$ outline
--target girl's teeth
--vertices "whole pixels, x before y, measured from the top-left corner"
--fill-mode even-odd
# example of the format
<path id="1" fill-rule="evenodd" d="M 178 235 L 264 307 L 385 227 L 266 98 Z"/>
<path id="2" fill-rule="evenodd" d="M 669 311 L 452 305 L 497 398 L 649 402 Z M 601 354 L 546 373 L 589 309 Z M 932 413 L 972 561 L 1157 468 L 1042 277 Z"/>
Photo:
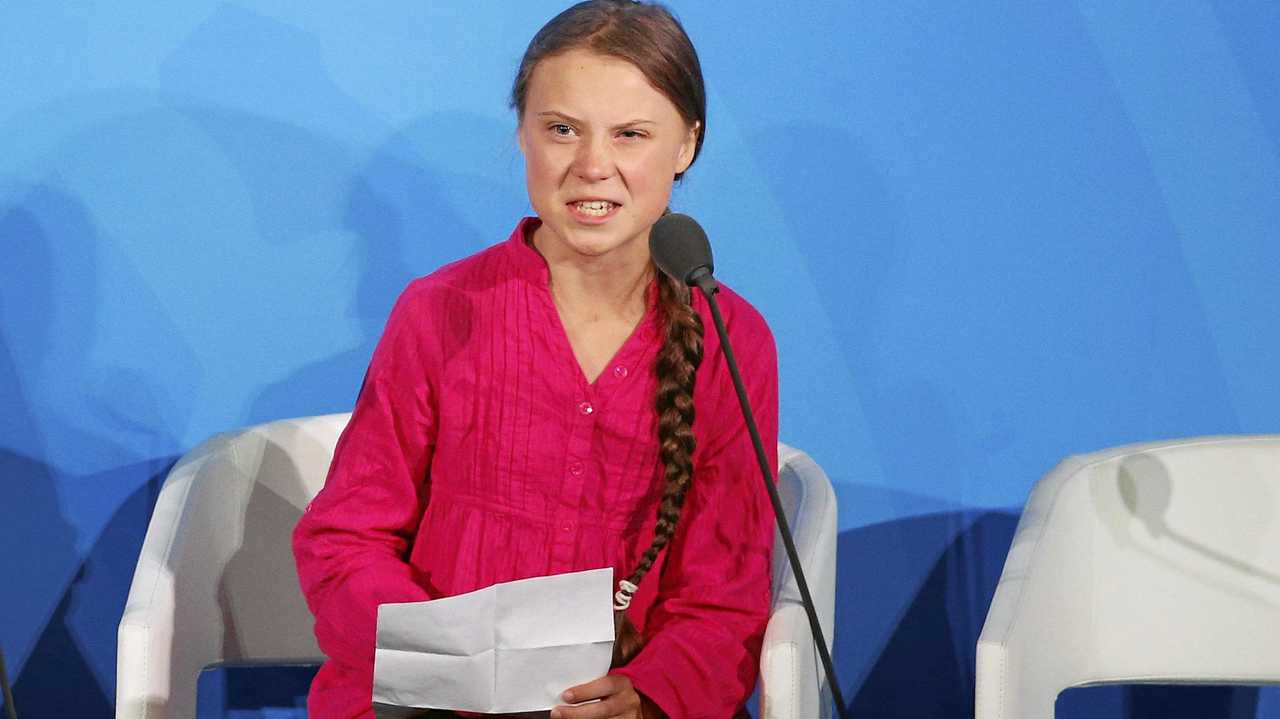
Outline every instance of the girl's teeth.
<path id="1" fill-rule="evenodd" d="M 595 216 L 602 216 L 607 215 L 614 205 L 606 201 L 593 201 L 589 202 L 581 202 L 575 203 L 575 207 L 584 214 Z"/>

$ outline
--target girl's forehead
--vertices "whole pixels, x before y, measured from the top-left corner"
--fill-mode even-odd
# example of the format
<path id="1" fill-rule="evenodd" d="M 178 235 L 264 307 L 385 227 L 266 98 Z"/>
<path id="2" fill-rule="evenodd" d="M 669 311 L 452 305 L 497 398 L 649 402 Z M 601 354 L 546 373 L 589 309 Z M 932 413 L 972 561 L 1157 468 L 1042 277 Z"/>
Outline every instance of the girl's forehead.
<path id="1" fill-rule="evenodd" d="M 531 76 L 526 111 L 531 113 L 558 112 L 585 119 L 579 113 L 587 113 L 599 117 L 631 116 L 640 113 L 650 115 L 649 120 L 660 121 L 678 113 L 669 99 L 653 86 L 638 67 L 624 59 L 583 50 L 574 50 L 543 59 L 535 67 Z"/>

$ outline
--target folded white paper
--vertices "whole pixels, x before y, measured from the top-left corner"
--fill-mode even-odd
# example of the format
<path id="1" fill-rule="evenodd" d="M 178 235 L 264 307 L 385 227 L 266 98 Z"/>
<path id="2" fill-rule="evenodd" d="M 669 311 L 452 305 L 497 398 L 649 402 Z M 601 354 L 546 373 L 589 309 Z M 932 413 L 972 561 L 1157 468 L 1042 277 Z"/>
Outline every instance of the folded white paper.
<path id="1" fill-rule="evenodd" d="M 399 706 L 499 713 L 545 710 L 564 703 L 559 697 L 563 690 L 604 676 L 609 669 L 613 646 L 612 568 L 605 568 L 501 583 L 466 594 L 423 602 L 380 605 L 378 612 L 373 698 L 378 703 Z"/>

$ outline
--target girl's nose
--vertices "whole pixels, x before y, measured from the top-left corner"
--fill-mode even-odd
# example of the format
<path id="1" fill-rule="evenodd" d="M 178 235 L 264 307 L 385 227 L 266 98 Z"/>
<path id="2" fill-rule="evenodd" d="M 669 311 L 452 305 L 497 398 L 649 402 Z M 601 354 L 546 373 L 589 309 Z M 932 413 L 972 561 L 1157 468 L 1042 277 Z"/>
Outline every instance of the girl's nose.
<path id="1" fill-rule="evenodd" d="M 585 181 L 597 181 L 609 178 L 613 171 L 613 163 L 607 139 L 595 137 L 589 137 L 579 144 L 574 160 L 573 172 Z"/>

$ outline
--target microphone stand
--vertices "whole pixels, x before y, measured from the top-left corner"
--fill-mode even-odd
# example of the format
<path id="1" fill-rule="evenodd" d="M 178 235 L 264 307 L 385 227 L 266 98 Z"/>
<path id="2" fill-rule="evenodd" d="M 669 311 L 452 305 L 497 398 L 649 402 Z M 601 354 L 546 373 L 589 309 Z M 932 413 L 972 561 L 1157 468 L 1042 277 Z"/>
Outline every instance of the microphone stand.
<path id="1" fill-rule="evenodd" d="M 0 648 L 0 690 L 2 690 L 4 703 L 8 719 L 17 719 L 15 706 L 10 685 L 7 676 L 4 659 L 3 650 Z"/>
<path id="2" fill-rule="evenodd" d="M 761 474 L 769 494 L 777 522 L 808 618 L 810 626 L 826 675 L 838 716 L 842 719 L 848 719 L 847 711 L 815 608 L 773 477 L 773 471 L 770 467 L 731 345 L 715 295 L 719 288 L 710 271 L 704 267 L 694 271 L 686 282 L 698 287 L 707 299 L 752 442 L 754 447 Z"/>

